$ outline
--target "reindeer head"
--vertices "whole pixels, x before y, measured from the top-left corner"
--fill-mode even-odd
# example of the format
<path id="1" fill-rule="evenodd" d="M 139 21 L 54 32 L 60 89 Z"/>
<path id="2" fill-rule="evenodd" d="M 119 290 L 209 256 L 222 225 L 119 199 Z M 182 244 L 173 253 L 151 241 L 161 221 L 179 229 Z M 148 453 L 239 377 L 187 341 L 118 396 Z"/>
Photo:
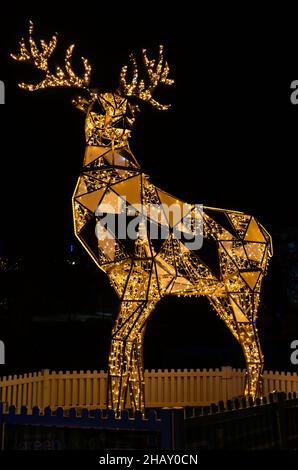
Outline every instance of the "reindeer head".
<path id="1" fill-rule="evenodd" d="M 33 91 L 50 87 L 71 87 L 83 89 L 85 96 L 77 96 L 72 102 L 80 109 L 86 113 L 85 129 L 86 141 L 88 145 L 114 145 L 119 146 L 126 145 L 139 109 L 138 102 L 145 101 L 151 104 L 159 110 L 167 110 L 170 105 L 162 105 L 152 97 L 158 84 L 171 85 L 175 81 L 168 78 L 169 67 L 163 58 L 163 46 L 159 46 L 159 55 L 157 59 L 149 60 L 145 48 L 142 52 L 143 62 L 148 75 L 148 80 L 140 79 L 136 60 L 134 55 L 130 54 L 130 62 L 132 66 L 132 78 L 130 82 L 127 81 L 128 65 L 123 66 L 121 70 L 119 87 L 114 92 L 102 92 L 98 89 L 90 88 L 91 67 L 87 59 L 82 58 L 84 69 L 83 77 L 78 76 L 72 69 L 71 62 L 74 44 L 67 49 L 63 67 L 56 66 L 54 74 L 50 71 L 48 61 L 57 46 L 57 34 L 47 43 L 42 39 L 39 48 L 32 36 L 33 30 L 33 24 L 30 20 L 28 46 L 23 38 L 20 42 L 20 52 L 10 56 L 17 61 L 29 62 L 45 74 L 44 80 L 34 85 L 22 83 L 18 84 L 22 89 Z"/>

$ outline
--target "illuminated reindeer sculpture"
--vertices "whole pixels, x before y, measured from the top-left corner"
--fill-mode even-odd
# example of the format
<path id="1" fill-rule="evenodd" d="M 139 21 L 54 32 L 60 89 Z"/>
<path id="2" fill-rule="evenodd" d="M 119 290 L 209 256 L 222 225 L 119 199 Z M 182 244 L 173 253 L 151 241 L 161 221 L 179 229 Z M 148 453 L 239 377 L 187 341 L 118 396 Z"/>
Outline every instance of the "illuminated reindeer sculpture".
<path id="1" fill-rule="evenodd" d="M 196 205 L 187 204 L 153 185 L 140 166 L 130 149 L 129 138 L 141 102 L 146 101 L 161 111 L 169 108 L 152 98 L 158 84 L 171 85 L 174 81 L 168 78 L 169 68 L 163 57 L 163 47 L 159 47 L 159 57 L 155 60 L 149 59 L 144 49 L 142 54 L 147 80 L 140 79 L 135 57 L 131 54 L 132 77 L 130 82 L 127 77 L 128 67 L 124 66 L 121 71 L 119 88 L 113 92 L 104 92 L 89 88 L 91 68 L 87 60 L 83 58 L 84 72 L 81 78 L 73 70 L 70 63 L 74 45 L 68 48 L 63 67 L 57 67 L 54 73 L 49 70 L 48 61 L 58 43 L 56 34 L 48 43 L 42 40 L 38 46 L 32 37 L 33 26 L 30 22 L 28 45 L 22 38 L 19 54 L 12 54 L 13 59 L 31 63 L 44 73 L 44 80 L 35 85 L 21 83 L 19 87 L 32 91 L 49 87 L 76 87 L 84 90 L 85 97 L 78 96 L 73 103 L 86 114 L 85 127 L 86 147 L 82 169 L 73 196 L 73 217 L 75 234 L 94 261 L 107 275 L 120 300 L 120 308 L 113 328 L 108 369 L 108 407 L 115 410 L 117 416 L 127 406 L 144 411 L 143 341 L 146 324 L 158 301 L 166 295 L 206 296 L 220 317 L 225 323 L 242 347 L 247 367 L 245 394 L 255 397 L 262 393 L 263 356 L 261 351 L 256 324 L 262 282 L 272 251 L 270 236 L 254 217 L 240 212 L 204 207 L 202 212 Z M 118 234 L 132 214 L 139 220 L 136 230 L 137 236 L 129 242 Z M 186 241 L 190 239 L 194 227 L 200 227 L 203 238 L 202 249 L 193 250 Z M 153 224 L 167 236 L 157 240 L 150 236 L 149 229 Z M 205 260 L 206 250 L 213 250 L 214 264 Z M 113 215 L 114 225 L 107 223 L 107 215 Z M 166 209 L 174 205 L 178 211 Z"/>

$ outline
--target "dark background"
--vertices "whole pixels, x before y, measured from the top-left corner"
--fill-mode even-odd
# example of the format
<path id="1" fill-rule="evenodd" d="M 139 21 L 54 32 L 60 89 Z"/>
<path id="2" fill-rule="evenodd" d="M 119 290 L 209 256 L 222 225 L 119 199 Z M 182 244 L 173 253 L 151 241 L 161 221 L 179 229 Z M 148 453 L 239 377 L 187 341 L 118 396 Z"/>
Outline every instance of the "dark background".
<path id="1" fill-rule="evenodd" d="M 186 201 L 247 212 L 256 216 L 272 235 L 275 253 L 264 286 L 259 321 L 260 334 L 267 369 L 297 370 L 290 362 L 290 343 L 297 338 L 298 276 L 297 169 L 298 107 L 290 103 L 290 83 L 298 78 L 298 31 L 296 12 L 252 9 L 195 9 L 168 4 L 163 10 L 158 4 L 114 4 L 104 7 L 99 4 L 75 5 L 65 12 L 53 4 L 43 6 L 43 13 L 26 5 L 24 13 L 15 5 L 1 17 L 0 46 L 0 78 L 6 85 L 6 104 L 0 107 L 1 132 L 0 149 L 1 162 L 0 301 L 0 337 L 6 344 L 6 366 L 1 366 L 0 373 L 20 373 L 44 368 L 63 369 L 106 369 L 111 326 L 117 307 L 117 299 L 104 274 L 99 271 L 75 239 L 72 225 L 71 198 L 82 162 L 84 147 L 84 115 L 72 107 L 70 101 L 76 91 L 67 89 L 51 89 L 30 94 L 17 88 L 17 82 L 40 80 L 38 73 L 25 65 L 9 60 L 9 52 L 17 52 L 19 39 L 26 34 L 29 17 L 35 21 L 35 37 L 49 38 L 57 30 L 60 39 L 56 57 L 60 64 L 66 47 L 75 42 L 75 66 L 80 67 L 80 55 L 87 57 L 93 66 L 92 87 L 113 89 L 117 87 L 120 68 L 126 62 L 130 51 L 140 51 L 143 46 L 154 52 L 160 43 L 164 44 L 175 86 L 161 91 L 159 97 L 163 103 L 172 102 L 171 110 L 165 114 L 145 105 L 135 127 L 131 147 L 137 158 L 156 185 Z M 145 342 L 145 366 L 149 368 L 219 367 L 223 365 L 244 366 L 241 350 L 225 326 L 209 307 L 205 299 L 165 298 L 158 306 L 148 324 Z"/>

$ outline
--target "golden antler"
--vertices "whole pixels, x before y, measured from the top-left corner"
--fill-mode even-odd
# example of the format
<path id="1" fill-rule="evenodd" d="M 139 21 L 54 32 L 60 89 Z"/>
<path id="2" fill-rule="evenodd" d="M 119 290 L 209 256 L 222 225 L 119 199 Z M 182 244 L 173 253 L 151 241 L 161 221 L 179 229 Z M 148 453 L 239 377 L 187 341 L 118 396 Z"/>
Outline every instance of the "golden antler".
<path id="1" fill-rule="evenodd" d="M 147 101 L 160 110 L 167 110 L 171 105 L 163 105 L 156 101 L 152 96 L 158 84 L 172 85 L 175 80 L 167 78 L 169 73 L 169 67 L 167 62 L 164 62 L 163 53 L 163 46 L 160 44 L 159 51 L 159 57 L 155 60 L 149 60 L 147 56 L 147 52 L 144 48 L 142 51 L 143 61 L 149 77 L 149 85 L 147 89 L 144 80 L 138 81 L 138 70 L 136 60 L 133 54 L 130 55 L 130 61 L 132 65 L 133 73 L 133 77 L 130 83 L 127 83 L 126 78 L 128 67 L 127 65 L 122 67 L 120 75 L 120 85 L 123 94 L 127 96 L 135 96 L 144 101 Z"/>
<path id="2" fill-rule="evenodd" d="M 20 52 L 17 54 L 11 54 L 12 58 L 18 61 L 28 62 L 33 64 L 38 69 L 46 73 L 45 79 L 36 85 L 21 83 L 20 82 L 19 87 L 26 90 L 33 91 L 49 87 L 68 86 L 72 87 L 87 88 L 90 81 L 91 67 L 86 59 L 82 57 L 84 68 L 84 74 L 82 78 L 78 76 L 73 72 L 70 61 L 71 62 L 74 44 L 67 49 L 63 68 L 56 66 L 56 71 L 53 75 L 49 70 L 48 65 L 48 60 L 57 46 L 57 35 L 53 35 L 52 39 L 48 43 L 43 40 L 40 40 L 41 49 L 39 48 L 32 37 L 33 27 L 33 22 L 29 21 L 29 49 L 23 37 L 19 43 L 20 45 Z"/>

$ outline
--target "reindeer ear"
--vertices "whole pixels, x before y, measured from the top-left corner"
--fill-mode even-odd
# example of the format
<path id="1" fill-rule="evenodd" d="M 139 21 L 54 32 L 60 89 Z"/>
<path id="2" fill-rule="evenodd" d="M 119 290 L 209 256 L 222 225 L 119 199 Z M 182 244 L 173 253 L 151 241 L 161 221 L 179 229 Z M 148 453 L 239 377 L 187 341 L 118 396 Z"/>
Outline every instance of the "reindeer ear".
<path id="1" fill-rule="evenodd" d="M 72 104 L 78 109 L 86 113 L 87 113 L 89 107 L 91 103 L 91 101 L 90 101 L 85 98 L 81 96 L 76 96 L 76 97 L 72 99 Z"/>

